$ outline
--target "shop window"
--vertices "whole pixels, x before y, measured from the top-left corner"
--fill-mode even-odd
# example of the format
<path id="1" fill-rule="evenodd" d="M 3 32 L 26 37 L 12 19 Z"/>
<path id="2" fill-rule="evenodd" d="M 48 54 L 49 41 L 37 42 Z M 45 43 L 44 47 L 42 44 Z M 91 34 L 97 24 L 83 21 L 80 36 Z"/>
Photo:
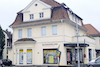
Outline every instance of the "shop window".
<path id="1" fill-rule="evenodd" d="M 27 49 L 27 64 L 32 64 L 32 49 Z"/>
<path id="2" fill-rule="evenodd" d="M 81 64 L 83 61 L 83 53 L 82 49 L 79 49 L 79 57 Z M 75 54 L 76 58 L 75 56 L 76 64 L 78 62 L 78 58 L 77 55 L 78 57 L 77 50 L 76 48 L 75 50 Z"/>
<path id="3" fill-rule="evenodd" d="M 43 50 L 43 54 L 44 58 L 43 57 L 44 61 L 44 64 L 57 64 L 58 62 L 57 55 L 57 51 L 55 50 Z"/>
<path id="4" fill-rule="evenodd" d="M 19 53 L 19 64 L 23 64 L 23 50 L 20 50 Z"/>

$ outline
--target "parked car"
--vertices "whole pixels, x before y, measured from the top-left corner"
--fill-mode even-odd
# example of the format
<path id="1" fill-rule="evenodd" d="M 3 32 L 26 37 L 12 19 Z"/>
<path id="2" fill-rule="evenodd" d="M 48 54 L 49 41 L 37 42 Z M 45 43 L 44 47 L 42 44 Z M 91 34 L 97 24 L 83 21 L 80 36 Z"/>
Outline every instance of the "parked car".
<path id="1" fill-rule="evenodd" d="M 0 65 L 2 66 L 6 65 L 4 66 L 8 66 L 12 65 L 12 61 L 8 59 L 0 59 Z"/>
<path id="2" fill-rule="evenodd" d="M 100 67 L 100 56 L 98 57 L 94 60 L 93 60 L 88 63 L 88 67 Z"/>

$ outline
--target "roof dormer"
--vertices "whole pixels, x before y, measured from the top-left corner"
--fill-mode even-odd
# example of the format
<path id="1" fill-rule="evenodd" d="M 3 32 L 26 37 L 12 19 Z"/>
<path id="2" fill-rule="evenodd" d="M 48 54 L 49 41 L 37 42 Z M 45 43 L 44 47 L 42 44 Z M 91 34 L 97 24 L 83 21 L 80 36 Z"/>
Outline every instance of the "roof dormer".
<path id="1" fill-rule="evenodd" d="M 23 15 L 23 22 L 36 21 L 40 20 L 49 19 L 51 18 L 51 8 L 53 8 L 49 5 L 45 3 L 40 0 L 34 0 L 22 11 Z"/>

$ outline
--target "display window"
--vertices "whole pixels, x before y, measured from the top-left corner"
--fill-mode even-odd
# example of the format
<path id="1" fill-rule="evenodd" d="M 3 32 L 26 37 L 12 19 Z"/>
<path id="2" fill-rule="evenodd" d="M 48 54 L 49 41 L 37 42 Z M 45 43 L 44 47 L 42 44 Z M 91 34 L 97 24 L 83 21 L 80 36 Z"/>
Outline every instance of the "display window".
<path id="1" fill-rule="evenodd" d="M 43 55 L 44 63 L 47 64 L 57 64 L 58 63 L 57 50 L 56 49 L 54 50 L 43 50 Z"/>
<path id="2" fill-rule="evenodd" d="M 82 61 L 83 63 L 83 53 L 82 49 L 79 49 L 79 55 L 80 59 L 79 57 L 81 63 Z M 77 53 L 77 49 L 75 49 L 75 53 L 76 57 L 75 59 L 77 63 L 78 61 L 77 55 L 78 57 Z"/>
<path id="3" fill-rule="evenodd" d="M 27 49 L 27 64 L 32 64 L 32 49 Z"/>
<path id="4" fill-rule="evenodd" d="M 19 53 L 19 63 L 22 64 L 23 64 L 23 50 L 20 50 Z"/>

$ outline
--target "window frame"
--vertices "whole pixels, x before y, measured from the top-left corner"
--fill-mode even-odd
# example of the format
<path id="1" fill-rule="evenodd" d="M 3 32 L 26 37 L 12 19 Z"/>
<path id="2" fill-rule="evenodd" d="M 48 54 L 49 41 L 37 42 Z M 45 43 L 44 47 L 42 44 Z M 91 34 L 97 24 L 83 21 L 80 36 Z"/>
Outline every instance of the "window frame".
<path id="1" fill-rule="evenodd" d="M 28 58 L 27 58 L 27 54 L 26 54 L 26 62 L 27 62 L 27 64 L 32 64 L 33 63 L 33 58 L 32 58 L 32 63 L 29 63 L 27 61 Z M 27 49 L 27 50 L 32 50 L 31 54 L 33 56 L 33 53 L 32 53 L 33 51 L 32 49 Z M 28 52 L 27 52 L 28 53 Z"/>
<path id="2" fill-rule="evenodd" d="M 57 35 L 58 34 L 57 25 L 53 25 L 52 28 L 52 35 Z M 56 33 L 55 30 L 55 29 L 56 29 Z M 57 28 L 53 28 L 55 27 Z"/>
<path id="3" fill-rule="evenodd" d="M 29 14 L 29 18 L 32 19 L 34 19 L 34 14 Z"/>
<path id="4" fill-rule="evenodd" d="M 19 64 L 24 64 L 24 50 L 22 49 L 20 49 L 19 52 Z M 23 52 L 23 63 L 20 63 L 20 53 L 21 53 L 20 50 L 22 50 L 23 50 L 22 54 Z"/>
<path id="5" fill-rule="evenodd" d="M 39 18 L 43 18 L 44 17 L 44 13 L 42 12 L 40 13 L 39 14 Z"/>
<path id="6" fill-rule="evenodd" d="M 27 37 L 32 37 L 32 28 L 27 28 Z"/>
<path id="7" fill-rule="evenodd" d="M 22 29 L 19 29 L 18 32 L 18 38 L 22 38 Z"/>
<path id="8" fill-rule="evenodd" d="M 46 26 L 43 27 L 41 27 L 41 36 L 46 36 Z M 45 28 L 45 29 L 44 29 Z M 45 30 L 45 31 L 44 31 Z"/>

